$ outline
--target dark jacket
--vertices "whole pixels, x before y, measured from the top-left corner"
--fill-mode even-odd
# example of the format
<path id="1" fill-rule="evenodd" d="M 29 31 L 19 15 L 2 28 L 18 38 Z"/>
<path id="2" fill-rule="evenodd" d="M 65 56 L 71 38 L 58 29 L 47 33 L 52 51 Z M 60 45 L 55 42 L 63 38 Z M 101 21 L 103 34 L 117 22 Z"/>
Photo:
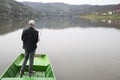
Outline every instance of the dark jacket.
<path id="1" fill-rule="evenodd" d="M 32 51 L 36 49 L 37 48 L 38 36 L 39 32 L 38 31 L 31 27 L 28 28 L 23 30 L 23 32 L 21 38 L 23 42 L 23 49 L 24 49 L 28 51 Z"/>

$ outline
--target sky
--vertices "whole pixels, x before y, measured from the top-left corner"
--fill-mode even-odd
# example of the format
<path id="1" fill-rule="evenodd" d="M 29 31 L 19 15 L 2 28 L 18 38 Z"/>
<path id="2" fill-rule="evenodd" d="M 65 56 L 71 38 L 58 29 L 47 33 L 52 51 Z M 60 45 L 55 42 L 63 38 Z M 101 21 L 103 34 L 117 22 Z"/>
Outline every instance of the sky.
<path id="1" fill-rule="evenodd" d="M 24 1 L 35 2 L 40 2 L 47 3 L 51 2 L 49 3 L 56 2 L 60 2 L 70 4 L 74 4 L 78 5 L 85 4 L 98 5 L 102 5 L 115 4 L 120 4 L 120 0 L 15 0 L 20 2 Z"/>

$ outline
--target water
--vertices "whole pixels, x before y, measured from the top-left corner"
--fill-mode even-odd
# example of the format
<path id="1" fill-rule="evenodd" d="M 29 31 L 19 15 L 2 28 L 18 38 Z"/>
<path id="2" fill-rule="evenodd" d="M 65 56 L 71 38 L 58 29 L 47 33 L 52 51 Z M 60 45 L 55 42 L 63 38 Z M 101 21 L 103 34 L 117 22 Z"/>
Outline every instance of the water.
<path id="1" fill-rule="evenodd" d="M 108 25 L 104 26 L 100 25 L 95 26 L 97 25 L 86 24 L 90 22 L 86 22 L 83 20 L 79 20 L 69 19 L 63 18 L 65 19 L 61 19 L 53 20 L 55 19 L 50 20 L 44 29 L 41 37 L 41 41 L 38 43 L 38 47 L 36 51 L 36 53 L 41 54 L 41 53 L 48 54 L 52 64 L 57 80 L 119 80 L 120 78 L 120 48 L 120 42 L 119 44 L 120 38 L 120 30 L 115 28 L 110 28 L 112 27 Z M 10 31 L 6 30 L 6 26 L 4 24 L 5 28 L 2 34 L 1 32 L 0 39 L 0 55 L 1 53 L 0 62 L 0 74 L 4 73 L 3 72 L 8 66 L 20 53 L 25 52 L 22 48 L 21 34 L 23 29 L 22 28 L 24 24 L 21 25 L 22 26 L 15 28 L 17 29 L 11 29 L 10 27 Z M 41 27 L 38 27 L 40 22 L 38 22 L 37 25 L 37 30 L 41 31 Z M 17 22 L 16 26 L 20 25 L 18 23 Z M 14 25 L 10 23 L 12 27 Z"/>

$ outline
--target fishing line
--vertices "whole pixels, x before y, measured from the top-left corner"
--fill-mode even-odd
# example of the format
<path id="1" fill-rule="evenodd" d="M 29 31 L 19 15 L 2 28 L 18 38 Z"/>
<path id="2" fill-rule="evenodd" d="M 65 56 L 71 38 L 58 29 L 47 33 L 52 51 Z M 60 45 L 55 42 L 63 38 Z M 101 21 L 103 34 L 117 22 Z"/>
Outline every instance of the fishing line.
<path id="1" fill-rule="evenodd" d="M 44 23 L 43 24 L 42 28 L 40 32 L 39 38 L 42 39 L 40 38 L 43 32 L 43 29 L 47 23 L 50 15 L 48 15 Z"/>

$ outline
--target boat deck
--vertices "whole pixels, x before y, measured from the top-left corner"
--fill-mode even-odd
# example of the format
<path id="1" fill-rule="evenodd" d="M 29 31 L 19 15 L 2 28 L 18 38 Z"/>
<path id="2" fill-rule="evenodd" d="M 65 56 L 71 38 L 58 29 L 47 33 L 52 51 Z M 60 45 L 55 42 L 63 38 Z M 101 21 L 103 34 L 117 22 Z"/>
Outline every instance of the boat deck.
<path id="1" fill-rule="evenodd" d="M 50 63 L 46 60 L 45 61 L 46 57 L 42 58 L 44 57 L 40 58 L 39 56 L 35 56 L 34 59 L 34 66 L 46 66 Z M 20 59 L 20 62 L 15 65 L 19 66 L 23 66 L 22 65 L 24 59 L 23 57 L 21 61 Z M 29 61 L 28 59 L 27 65 L 29 65 Z"/>
<path id="2" fill-rule="evenodd" d="M 56 80 L 53 78 L 4 78 L 1 80 Z"/>
<path id="3" fill-rule="evenodd" d="M 45 78 L 45 72 L 43 71 L 39 71 L 37 72 L 30 77 L 34 77 L 39 78 L 42 77 L 40 78 Z M 24 72 L 26 73 L 21 77 L 24 78 L 29 78 L 29 73 L 28 72 Z M 18 72 L 15 77 L 18 78 L 20 78 L 20 73 Z"/>
<path id="4" fill-rule="evenodd" d="M 48 58 L 46 55 L 35 55 L 34 59 L 34 63 L 33 70 L 37 72 L 34 74 L 30 77 L 29 78 L 29 73 L 28 69 L 29 65 L 29 60 L 28 60 L 24 74 L 21 79 L 20 76 L 20 70 L 24 59 L 24 55 L 23 54 L 19 56 L 15 61 L 7 70 L 7 72 L 5 72 L 3 78 L 0 80 L 55 80 L 54 75 L 52 71 L 52 70 L 49 59 Z"/>

